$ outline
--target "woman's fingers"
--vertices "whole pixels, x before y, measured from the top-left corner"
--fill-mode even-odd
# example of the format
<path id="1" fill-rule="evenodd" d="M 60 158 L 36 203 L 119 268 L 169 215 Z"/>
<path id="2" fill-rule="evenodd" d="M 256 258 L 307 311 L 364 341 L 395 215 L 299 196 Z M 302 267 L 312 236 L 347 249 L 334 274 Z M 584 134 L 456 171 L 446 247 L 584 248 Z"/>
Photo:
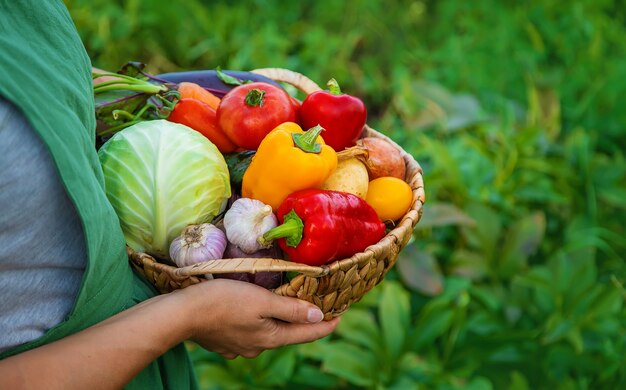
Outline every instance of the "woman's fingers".
<path id="1" fill-rule="evenodd" d="M 324 321 L 314 324 L 283 323 L 279 323 L 273 340 L 276 344 L 270 347 L 274 348 L 278 346 L 305 343 L 311 342 L 327 336 L 332 333 L 339 323 L 340 319 L 338 316 L 330 321 Z"/>
<path id="2" fill-rule="evenodd" d="M 316 306 L 308 302 L 295 298 L 273 295 L 269 300 L 268 304 L 261 313 L 264 318 L 274 318 L 291 323 L 314 324 L 322 321 L 324 316 L 321 310 Z"/>

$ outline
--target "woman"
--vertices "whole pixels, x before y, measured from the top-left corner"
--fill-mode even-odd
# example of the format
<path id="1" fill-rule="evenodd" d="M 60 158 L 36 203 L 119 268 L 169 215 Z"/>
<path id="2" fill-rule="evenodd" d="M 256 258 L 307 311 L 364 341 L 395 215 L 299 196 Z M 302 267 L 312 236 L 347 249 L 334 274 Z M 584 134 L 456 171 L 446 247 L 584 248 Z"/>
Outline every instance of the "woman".
<path id="1" fill-rule="evenodd" d="M 0 388 L 133 388 L 148 389 L 197 387 L 190 363 L 182 341 L 191 340 L 228 358 L 256 356 L 265 349 L 312 341 L 331 334 L 338 321 L 323 322 L 321 310 L 306 302 L 279 296 L 252 284 L 226 280 L 214 280 L 161 296 L 130 269 L 126 256 L 124 239 L 117 218 L 104 193 L 102 173 L 95 149 L 95 119 L 90 62 L 66 8 L 60 0 L 42 2 L 0 0 L 0 208 L 0 329 Z"/>

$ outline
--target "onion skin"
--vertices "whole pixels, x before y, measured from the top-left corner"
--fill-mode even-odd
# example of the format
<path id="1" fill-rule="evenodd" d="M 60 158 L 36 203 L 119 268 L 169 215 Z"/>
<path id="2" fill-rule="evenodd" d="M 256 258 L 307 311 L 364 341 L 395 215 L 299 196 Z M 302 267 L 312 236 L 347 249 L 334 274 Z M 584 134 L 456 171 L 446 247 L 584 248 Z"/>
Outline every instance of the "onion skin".
<path id="1" fill-rule="evenodd" d="M 368 170 L 370 181 L 380 177 L 392 176 L 404 180 L 406 172 L 406 166 L 403 158 L 399 150 L 386 140 L 375 137 L 366 137 L 357 141 L 357 147 L 365 149 L 366 154 L 358 157 L 365 165 Z"/>

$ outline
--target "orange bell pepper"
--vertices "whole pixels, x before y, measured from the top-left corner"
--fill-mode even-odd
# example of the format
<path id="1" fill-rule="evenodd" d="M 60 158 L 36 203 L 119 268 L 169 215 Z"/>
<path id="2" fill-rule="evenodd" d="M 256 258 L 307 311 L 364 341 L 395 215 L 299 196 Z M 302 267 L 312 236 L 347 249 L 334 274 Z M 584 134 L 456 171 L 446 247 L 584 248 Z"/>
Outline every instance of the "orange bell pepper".
<path id="1" fill-rule="evenodd" d="M 276 211 L 285 198 L 295 191 L 312 188 L 319 188 L 337 166 L 337 155 L 331 147 L 325 144 L 320 134 L 324 129 L 319 126 L 314 127 L 305 132 L 298 124 L 291 122 L 285 122 L 275 128 L 264 138 L 243 177 L 242 188 L 242 196 L 259 200 L 269 205 Z"/>

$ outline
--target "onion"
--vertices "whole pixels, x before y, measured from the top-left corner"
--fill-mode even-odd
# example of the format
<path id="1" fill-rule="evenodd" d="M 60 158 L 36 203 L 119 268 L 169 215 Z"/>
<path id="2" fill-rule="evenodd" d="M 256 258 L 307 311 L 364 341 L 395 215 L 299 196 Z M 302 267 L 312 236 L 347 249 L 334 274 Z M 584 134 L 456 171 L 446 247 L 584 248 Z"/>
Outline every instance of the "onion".
<path id="1" fill-rule="evenodd" d="M 367 154 L 361 158 L 368 170 L 371 180 L 381 177 L 392 176 L 404 180 L 405 176 L 406 168 L 404 160 L 398 149 L 390 143 L 382 138 L 370 137 L 366 137 L 357 141 L 357 145 L 366 148 Z"/>

